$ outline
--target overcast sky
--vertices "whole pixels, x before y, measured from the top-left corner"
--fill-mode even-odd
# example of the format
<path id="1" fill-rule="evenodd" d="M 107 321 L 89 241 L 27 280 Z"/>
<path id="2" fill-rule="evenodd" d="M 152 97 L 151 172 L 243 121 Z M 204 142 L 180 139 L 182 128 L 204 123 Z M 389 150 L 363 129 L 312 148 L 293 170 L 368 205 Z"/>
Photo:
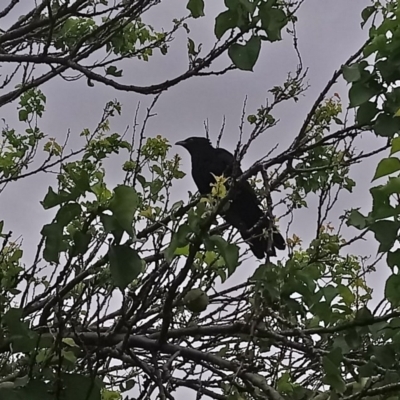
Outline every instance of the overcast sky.
<path id="1" fill-rule="evenodd" d="M 268 90 L 275 85 L 283 83 L 288 72 L 295 70 L 297 62 L 290 37 L 284 34 L 284 41 L 272 44 L 264 44 L 259 59 L 253 72 L 236 71 L 220 77 L 193 78 L 172 88 L 162 95 L 156 107 L 157 117 L 150 120 L 146 136 L 164 135 L 172 142 L 191 136 L 204 135 L 204 121 L 209 120 L 211 138 L 217 137 L 224 115 L 227 124 L 222 146 L 232 151 L 238 138 L 240 117 L 244 99 L 248 98 L 248 113 L 254 112 L 258 106 L 264 103 Z M 308 111 L 318 95 L 335 70 L 364 43 L 369 33 L 360 29 L 360 11 L 371 2 L 367 0 L 306 0 L 299 13 L 297 29 L 300 50 L 304 65 L 309 68 L 308 80 L 311 87 L 299 102 L 286 103 L 273 115 L 282 121 L 255 145 L 248 153 L 243 164 L 245 169 L 279 142 L 278 151 L 284 149 L 296 135 Z M 129 93 L 122 93 L 96 83 L 93 88 L 88 87 L 85 80 L 67 83 L 56 78 L 41 88 L 47 96 L 47 111 L 40 125 L 44 132 L 62 142 L 69 129 L 71 133 L 71 148 L 78 139 L 79 133 L 86 127 L 93 129 L 96 125 L 106 102 L 116 98 L 123 104 L 123 115 L 113 121 L 112 129 L 121 133 L 132 124 L 133 114 L 140 100 L 143 112 L 153 98 Z M 0 198 L 1 219 L 5 219 L 7 229 L 12 229 L 15 237 L 23 235 L 27 258 L 35 251 L 42 225 L 49 222 L 51 217 L 48 211 L 44 211 L 38 202 L 44 198 L 48 185 L 55 181 L 52 176 L 41 175 L 10 185 Z M 137 61 L 124 62 L 123 83 L 144 85 L 158 83 L 184 72 L 187 67 L 186 34 L 182 29 L 177 35 L 167 56 L 163 57 L 157 53 L 148 63 Z M 370 195 L 368 191 L 376 163 L 369 162 L 353 169 L 352 176 L 359 184 L 355 195 L 346 197 L 341 201 L 342 209 L 337 211 L 336 218 L 344 208 L 361 207 L 368 212 L 370 208 Z M 224 8 L 221 1 L 206 1 L 206 17 L 190 23 L 191 30 L 190 37 L 197 43 L 202 42 L 205 52 L 214 43 L 213 26 L 215 15 Z M 172 25 L 171 20 L 186 14 L 185 8 L 186 0 L 164 0 L 161 5 L 154 8 L 143 18 L 157 29 L 169 29 Z M 311 207 L 298 213 L 290 232 L 302 237 L 307 244 L 315 232 L 315 210 Z M 16 103 L 0 109 L 0 117 L 5 119 L 10 126 L 18 126 L 17 120 Z M 176 197 L 187 198 L 187 190 L 196 191 L 190 173 L 175 188 Z M 373 239 L 352 248 L 365 254 L 376 255 L 376 244 Z M 381 291 L 389 269 L 382 264 L 383 272 L 378 273 L 374 283 L 377 293 Z M 183 156 L 184 170 L 190 171 L 189 155 L 182 148 L 172 148 Z M 339 93 L 342 99 L 346 99 L 348 89 L 342 81 L 331 91 Z M 252 271 L 239 271 L 230 283 L 242 282 Z M 107 179 L 114 185 L 118 183 L 118 175 L 113 174 L 112 165 Z M 216 65 L 225 67 L 229 62 L 225 55 Z M 366 148 L 376 145 L 365 142 Z"/>

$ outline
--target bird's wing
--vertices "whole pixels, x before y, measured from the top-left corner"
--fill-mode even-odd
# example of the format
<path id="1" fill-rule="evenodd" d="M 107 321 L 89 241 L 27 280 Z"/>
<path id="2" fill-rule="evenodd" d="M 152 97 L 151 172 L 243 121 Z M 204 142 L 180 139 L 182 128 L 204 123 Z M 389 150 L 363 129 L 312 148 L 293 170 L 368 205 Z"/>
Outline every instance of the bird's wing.
<path id="1" fill-rule="evenodd" d="M 224 214 L 225 220 L 231 225 L 238 229 L 242 236 L 250 245 L 253 252 L 259 259 L 263 258 L 267 251 L 268 247 L 268 242 L 266 238 L 262 236 L 263 229 L 268 227 L 268 221 L 253 232 L 254 237 L 249 237 L 248 230 L 253 228 L 264 216 L 262 209 L 260 208 L 261 204 L 253 188 L 246 179 L 238 184 L 238 191 L 235 196 L 228 209 Z M 231 176 L 234 160 L 234 156 L 228 151 L 224 149 L 216 149 L 216 157 L 219 159 L 219 163 L 224 166 L 226 176 Z M 270 250 L 270 256 L 276 256 L 274 245 L 279 249 L 285 249 L 285 240 L 279 232 L 275 231 L 273 234 L 273 244 Z M 239 165 L 237 172 L 238 176 L 243 173 Z"/>
<path id="2" fill-rule="evenodd" d="M 222 148 L 217 148 L 214 153 L 215 157 L 215 166 L 219 165 L 218 168 L 215 168 L 215 175 L 220 175 L 224 174 L 225 176 L 230 177 L 232 176 L 232 172 L 235 159 L 233 154 L 226 150 Z M 236 188 L 241 192 L 247 192 L 251 195 L 253 191 L 251 187 L 247 181 L 243 181 Z M 240 176 L 243 173 L 239 165 L 236 172 L 236 176 Z"/>
<path id="3" fill-rule="evenodd" d="M 232 153 L 222 148 L 219 148 L 215 149 L 215 155 L 218 159 L 220 163 L 221 167 L 225 168 L 223 172 L 228 176 L 231 176 L 232 172 L 232 170 L 235 159 Z M 239 164 L 239 167 L 237 171 L 238 175 L 240 175 L 243 173 Z"/>
<path id="4" fill-rule="evenodd" d="M 227 176 L 231 176 L 234 160 L 234 156 L 228 151 L 222 148 L 218 148 L 215 153 L 220 161 L 221 165 L 224 165 L 224 171 Z M 246 180 L 239 184 L 238 188 L 247 194 L 246 198 L 253 203 L 259 205 L 260 203 L 254 191 L 249 182 Z M 237 176 L 243 175 L 243 172 L 239 165 L 237 172 Z"/>

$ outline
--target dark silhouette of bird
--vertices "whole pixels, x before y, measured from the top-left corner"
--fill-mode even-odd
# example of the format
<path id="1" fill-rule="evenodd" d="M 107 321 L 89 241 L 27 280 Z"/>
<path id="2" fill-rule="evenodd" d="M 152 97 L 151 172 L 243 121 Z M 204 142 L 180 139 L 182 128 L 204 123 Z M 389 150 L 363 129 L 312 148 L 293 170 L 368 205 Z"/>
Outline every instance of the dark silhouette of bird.
<path id="1" fill-rule="evenodd" d="M 229 203 L 227 210 L 221 213 L 227 223 L 238 229 L 242 237 L 249 245 L 253 253 L 258 259 L 262 259 L 267 255 L 272 256 L 276 255 L 275 247 L 280 250 L 285 250 L 285 240 L 275 227 L 272 227 L 273 231 L 272 236 L 272 243 L 268 247 L 268 235 L 263 232 L 265 228 L 269 227 L 270 222 L 267 216 L 262 211 L 260 202 L 257 197 L 255 192 L 247 180 L 237 183 L 233 190 L 233 196 Z M 215 176 L 220 176 L 231 177 L 235 160 L 233 155 L 227 150 L 220 148 L 214 148 L 211 143 L 207 138 L 199 137 L 190 137 L 182 141 L 175 143 L 185 148 L 191 154 L 192 170 L 192 176 L 197 187 L 201 195 L 206 195 L 210 193 L 212 189 L 212 184 L 215 183 Z M 235 176 L 240 176 L 242 173 L 239 164 L 235 172 Z M 264 221 L 260 224 L 260 220 Z M 256 224 L 256 228 L 252 230 Z"/>

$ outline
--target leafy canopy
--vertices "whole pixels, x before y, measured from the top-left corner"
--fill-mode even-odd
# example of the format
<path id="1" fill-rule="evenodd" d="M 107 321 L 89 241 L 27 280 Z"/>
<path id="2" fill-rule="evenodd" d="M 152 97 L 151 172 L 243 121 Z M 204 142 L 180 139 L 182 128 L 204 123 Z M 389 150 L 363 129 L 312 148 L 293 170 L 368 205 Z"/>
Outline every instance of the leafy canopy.
<path id="1" fill-rule="evenodd" d="M 161 92 L 195 75 L 222 74 L 234 69 L 253 71 L 261 50 L 285 38 L 285 31 L 296 38 L 297 1 L 225 0 L 223 9 L 214 19 L 215 46 L 206 51 L 190 34 L 190 23 L 208 13 L 206 0 L 190 0 L 184 5 L 190 14 L 174 20 L 169 31 L 157 32 L 141 18 L 157 1 L 81 1 L 71 2 L 43 1 L 0 34 L 0 61 L 12 64 L 16 72 L 4 78 L 0 106 L 19 100 L 14 112 L 21 124 L 15 127 L 3 124 L 0 149 L 0 190 L 3 197 L 10 186 L 47 171 L 55 174 L 40 202 L 46 216 L 33 260 L 25 254 L 30 238 L 18 239 L 4 221 L 0 221 L 0 399 L 64 399 L 179 398 L 181 388 L 194 391 L 193 396 L 232 400 L 269 398 L 274 400 L 388 398 L 399 397 L 400 367 L 400 293 L 399 207 L 400 184 L 400 104 L 398 56 L 400 47 L 399 5 L 397 1 L 376 2 L 362 10 L 361 25 L 368 29 L 369 40 L 334 73 L 287 148 L 278 150 L 250 167 L 240 179 L 249 178 L 268 217 L 277 216 L 282 233 L 287 229 L 288 254 L 256 264 L 236 230 L 227 226 L 218 215 L 229 204 L 227 178 L 218 176 L 209 196 L 176 195 L 176 185 L 184 176 L 179 155 L 165 136 L 145 132 Z M 112 132 L 110 122 L 121 114 L 122 106 L 117 100 L 106 103 L 97 127 L 77 132 L 85 144 L 70 151 L 69 144 L 47 136 L 41 127 L 48 116 L 44 82 L 60 76 L 67 70 L 86 78 L 87 85 L 102 84 L 121 90 L 157 95 L 142 122 L 136 119 L 133 135 Z M 298 69 L 268 91 L 268 103 L 252 111 L 244 110 L 239 127 L 242 141 L 236 153 L 241 158 L 279 123 L 276 110 L 282 103 L 295 104 L 307 88 L 305 68 L 300 61 Z M 189 70 L 171 80 L 144 87 L 125 83 L 122 61 L 151 62 L 154 52 L 167 53 L 177 30 L 186 31 Z M 307 207 L 316 230 L 310 241 L 290 223 Z M 376 294 L 366 280 L 373 271 L 387 276 L 383 295 Z M 364 239 L 378 250 L 375 258 L 362 255 L 354 245 Z M 375 174 L 354 179 L 355 166 L 376 165 Z M 226 52 L 231 64 L 219 71 L 210 69 L 213 61 Z M 371 208 L 361 210 L 359 192 L 368 184 Z M 348 83 L 348 95 L 338 95 L 332 86 L 342 78 Z M 18 2 L 11 1 L 0 13 L 0 19 L 17 10 Z M 111 160 L 119 181 L 111 185 L 106 160 Z M 108 53 L 107 61 L 90 63 L 99 50 Z M 250 278 L 236 285 L 230 282 L 248 270 Z M 377 145 L 366 152 L 361 146 L 366 140 Z M 51 64 L 50 73 L 35 67 Z M 20 75 L 18 65 L 26 62 L 26 71 Z"/>

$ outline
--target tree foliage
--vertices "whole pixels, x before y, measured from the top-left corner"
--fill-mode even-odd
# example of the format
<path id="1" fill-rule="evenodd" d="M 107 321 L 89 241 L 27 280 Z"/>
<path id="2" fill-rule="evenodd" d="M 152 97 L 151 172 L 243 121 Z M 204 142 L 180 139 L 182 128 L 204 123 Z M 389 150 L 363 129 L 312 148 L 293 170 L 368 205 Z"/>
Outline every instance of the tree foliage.
<path id="1" fill-rule="evenodd" d="M 227 194 L 215 187 L 207 198 L 194 195 L 173 203 L 174 184 L 185 176 L 171 142 L 163 136 L 145 137 L 146 126 L 161 92 L 191 77 L 228 73 L 230 69 L 253 70 L 261 47 L 295 34 L 296 12 L 302 2 L 265 0 L 225 0 L 225 9 L 215 17 L 214 32 L 217 44 L 206 52 L 188 36 L 188 71 L 170 80 L 145 87 L 122 83 L 124 59 L 150 62 L 155 50 L 165 55 L 177 29 L 190 32 L 190 22 L 207 14 L 206 0 L 188 0 L 187 8 L 191 15 L 175 19 L 169 31 L 157 32 L 142 21 L 145 13 L 160 2 L 152 0 L 121 1 L 43 0 L 0 32 L 0 62 L 12 65 L 10 72 L 2 75 L 1 107 L 17 99 L 16 113 L 25 130 L 3 125 L 0 150 L 0 192 L 5 197 L 8 186 L 42 172 L 57 172 L 57 181 L 49 186 L 40 203 L 47 214 L 33 261 L 24 257 L 24 243 L 12 236 L 11 229 L 0 221 L 0 399 L 59 399 L 180 398 L 182 389 L 191 391 L 191 397 L 225 400 L 270 399 L 274 400 L 392 398 L 400 395 L 400 303 L 399 196 L 400 104 L 398 56 L 400 47 L 399 1 L 376 2 L 362 11 L 361 25 L 369 31 L 369 41 L 337 69 L 316 100 L 289 147 L 271 153 L 251 166 L 239 179 L 250 179 L 270 217 L 279 212 L 283 222 L 315 202 L 315 237 L 308 243 L 287 227 L 288 254 L 277 261 L 270 259 L 256 265 L 236 231 L 226 226 L 217 216 Z M 66 79 L 65 71 L 78 73 L 89 85 L 104 84 L 120 90 L 156 95 L 143 121 L 135 121 L 132 136 L 110 131 L 110 121 L 120 115 L 122 106 L 117 100 L 107 103 L 96 129 L 79 132 L 85 144 L 73 151 L 44 134 L 40 124 L 46 116 L 46 95 L 42 84 L 54 78 Z M 235 156 L 241 160 L 263 134 L 278 124 L 274 111 L 282 103 L 296 100 L 307 91 L 306 72 L 299 58 L 299 66 L 286 80 L 270 89 L 267 103 L 250 112 L 244 109 Z M 371 190 L 371 210 L 364 216 L 352 189 L 360 183 L 351 178 L 354 164 L 377 162 Z M 377 300 L 365 277 L 387 265 L 390 271 L 383 298 Z M 366 238 L 379 246 L 375 260 L 353 253 L 353 244 Z M 121 159 L 119 184 L 110 185 L 104 162 Z M 236 286 L 229 285 L 229 278 L 247 267 L 255 271 L 249 279 Z M 232 64 L 220 71 L 211 70 L 212 62 L 226 52 Z M 332 90 L 340 78 L 348 82 L 348 102 Z M 17 9 L 19 1 L 11 1 L 0 12 L 3 19 Z M 380 143 L 370 152 L 358 150 L 365 138 Z M 344 193 L 351 205 L 345 210 L 339 205 Z M 339 208 L 340 218 L 332 223 L 332 213 Z"/>
<path id="2" fill-rule="evenodd" d="M 222 72 L 235 68 L 251 71 L 257 60 L 262 41 L 271 42 L 281 39 L 281 31 L 294 17 L 293 13 L 298 7 L 298 2 L 270 0 L 266 1 L 232 0 L 226 1 L 226 10 L 215 18 L 215 35 L 218 40 L 210 50 L 201 53 L 189 36 L 188 45 L 190 62 L 185 73 L 163 82 L 159 82 L 149 86 L 122 83 L 123 69 L 120 65 L 122 61 L 132 59 L 147 61 L 158 51 L 165 56 L 177 31 L 184 29 L 190 35 L 188 19 L 204 16 L 205 4 L 204 0 L 191 0 L 186 4 L 191 15 L 173 19 L 170 29 L 159 32 L 142 21 L 143 16 L 160 2 L 156 0 L 113 1 L 105 0 L 76 0 L 72 2 L 56 0 L 43 0 L 2 31 L 0 37 L 0 62 L 11 64 L 10 72 L 3 75 L 2 88 L 8 88 L 14 83 L 17 87 L 0 96 L 0 106 L 15 100 L 28 90 L 35 88 L 56 77 L 71 79 L 66 73 L 75 73 L 77 77 L 86 78 L 88 86 L 100 83 L 121 90 L 144 94 L 157 94 L 193 76 L 214 74 L 218 71 L 209 70 L 212 62 L 227 51 L 233 64 L 226 67 Z M 0 13 L 0 18 L 5 18 L 18 10 L 18 1 L 11 0 Z M 46 66 L 52 68 L 40 68 Z"/>

